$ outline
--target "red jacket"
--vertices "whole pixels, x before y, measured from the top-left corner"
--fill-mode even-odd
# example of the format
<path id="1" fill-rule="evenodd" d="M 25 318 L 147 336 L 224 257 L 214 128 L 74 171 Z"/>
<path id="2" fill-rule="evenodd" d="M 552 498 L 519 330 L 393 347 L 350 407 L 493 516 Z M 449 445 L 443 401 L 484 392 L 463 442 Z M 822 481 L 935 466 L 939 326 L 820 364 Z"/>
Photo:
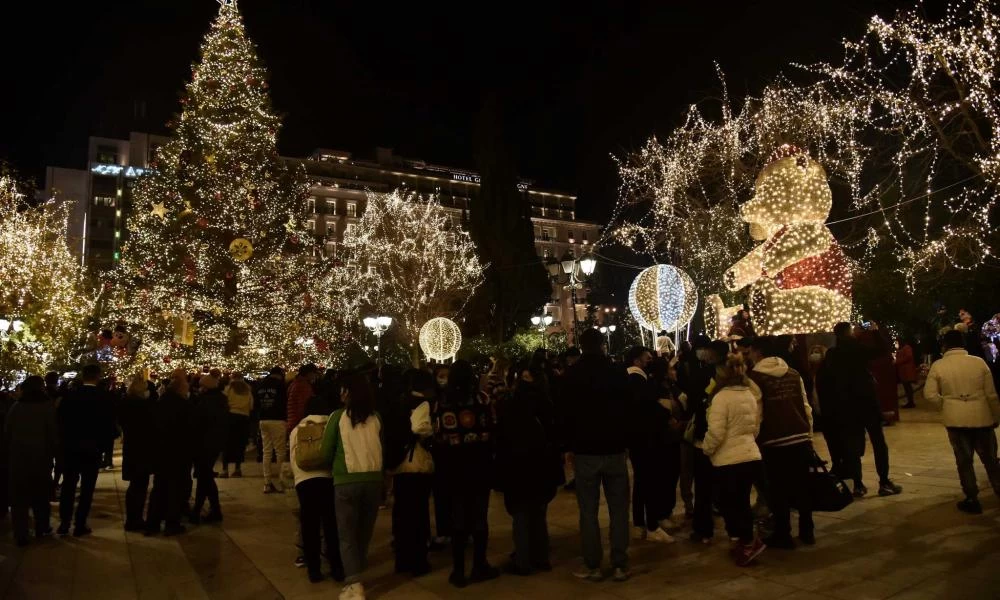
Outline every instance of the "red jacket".
<path id="1" fill-rule="evenodd" d="M 288 388 L 287 399 L 287 429 L 289 432 L 297 426 L 306 415 L 307 405 L 314 394 L 311 383 L 304 376 L 296 376 Z"/>
<path id="2" fill-rule="evenodd" d="M 918 373 L 914 355 L 913 348 L 908 344 L 903 344 L 897 352 L 895 362 L 896 367 L 899 380 L 903 382 L 916 382 L 918 378 Z"/>

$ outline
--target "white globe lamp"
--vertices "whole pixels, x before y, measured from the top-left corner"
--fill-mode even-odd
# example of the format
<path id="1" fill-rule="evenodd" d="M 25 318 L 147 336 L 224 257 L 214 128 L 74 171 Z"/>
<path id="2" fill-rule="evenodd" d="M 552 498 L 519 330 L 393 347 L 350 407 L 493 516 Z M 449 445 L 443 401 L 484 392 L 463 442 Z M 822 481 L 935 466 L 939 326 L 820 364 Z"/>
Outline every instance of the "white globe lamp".
<path id="1" fill-rule="evenodd" d="M 419 345 L 426 356 L 430 359 L 437 362 L 443 362 L 448 359 L 454 359 L 461 346 L 462 338 L 458 325 L 450 319 L 442 317 L 437 317 L 429 321 L 422 326 L 419 333 Z"/>

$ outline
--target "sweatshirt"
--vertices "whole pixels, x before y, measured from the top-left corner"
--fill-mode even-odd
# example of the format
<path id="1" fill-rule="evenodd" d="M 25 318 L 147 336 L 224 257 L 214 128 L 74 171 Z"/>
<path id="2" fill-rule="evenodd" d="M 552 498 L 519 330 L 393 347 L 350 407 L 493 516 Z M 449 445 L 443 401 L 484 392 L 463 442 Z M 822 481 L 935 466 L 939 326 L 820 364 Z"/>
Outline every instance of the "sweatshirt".
<path id="1" fill-rule="evenodd" d="M 257 382 L 254 391 L 255 408 L 261 421 L 276 420 L 285 421 L 287 417 L 286 408 L 286 391 L 284 381 L 280 378 L 269 376 Z"/>
<path id="2" fill-rule="evenodd" d="M 382 422 L 377 412 L 370 415 L 366 421 L 353 426 L 345 408 L 336 410 L 330 417 L 324 433 L 322 448 L 326 460 L 332 464 L 332 474 L 335 485 L 366 482 L 379 482 L 383 481 L 382 446 Z"/>

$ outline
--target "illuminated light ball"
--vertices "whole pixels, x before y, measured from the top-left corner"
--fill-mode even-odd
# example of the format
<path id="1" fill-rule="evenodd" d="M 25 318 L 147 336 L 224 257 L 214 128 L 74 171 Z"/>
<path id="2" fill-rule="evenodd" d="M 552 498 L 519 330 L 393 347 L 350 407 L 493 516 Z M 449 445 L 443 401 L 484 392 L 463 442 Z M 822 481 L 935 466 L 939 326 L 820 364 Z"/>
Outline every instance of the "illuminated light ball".
<path id="1" fill-rule="evenodd" d="M 419 334 L 419 345 L 426 356 L 432 360 L 439 362 L 455 357 L 461 346 L 462 338 L 458 325 L 450 319 L 442 317 L 438 317 L 430 320 L 421 327 Z"/>
<path id="2" fill-rule="evenodd" d="M 676 331 L 687 325 L 696 311 L 698 303 L 697 289 L 692 279 L 681 269 L 668 265 L 655 265 L 644 270 L 634 279 L 629 291 L 629 307 L 633 315 L 643 328 L 655 331 Z"/>

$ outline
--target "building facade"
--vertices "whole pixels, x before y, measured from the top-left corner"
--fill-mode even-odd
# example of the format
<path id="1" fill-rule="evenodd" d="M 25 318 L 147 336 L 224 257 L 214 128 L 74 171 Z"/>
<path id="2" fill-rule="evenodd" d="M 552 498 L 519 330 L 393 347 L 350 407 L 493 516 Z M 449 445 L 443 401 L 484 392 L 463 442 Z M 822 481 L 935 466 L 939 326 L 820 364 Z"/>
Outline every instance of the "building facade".
<path id="1" fill-rule="evenodd" d="M 398 189 L 424 196 L 435 195 L 445 209 L 451 213 L 454 226 L 463 227 L 479 198 L 480 176 L 475 172 L 396 156 L 391 149 L 378 148 L 372 160 L 355 159 L 349 152 L 321 149 L 304 159 L 287 158 L 288 163 L 304 167 L 309 183 L 308 208 L 311 215 L 309 226 L 315 234 L 323 255 L 334 256 L 345 232 L 356 224 L 366 208 L 366 191 L 389 192 Z M 148 167 L 155 151 L 167 138 L 133 131 L 127 140 L 91 137 L 88 146 L 87 169 L 48 167 L 46 177 L 46 192 L 61 201 L 69 203 L 69 246 L 83 264 L 96 271 L 112 268 L 120 256 L 120 248 L 128 236 L 126 224 L 131 205 L 131 188 L 135 181 Z M 535 187 L 531 181 L 522 180 L 516 185 L 531 207 L 536 250 L 541 261 L 559 261 L 568 255 L 577 258 L 586 254 L 599 235 L 599 225 L 576 219 L 575 196 Z M 571 331 L 574 305 L 571 292 L 557 281 L 553 281 L 553 294 L 544 312 L 552 315 L 554 324 Z M 576 318 L 584 320 L 586 299 L 585 290 L 577 290 Z"/>

